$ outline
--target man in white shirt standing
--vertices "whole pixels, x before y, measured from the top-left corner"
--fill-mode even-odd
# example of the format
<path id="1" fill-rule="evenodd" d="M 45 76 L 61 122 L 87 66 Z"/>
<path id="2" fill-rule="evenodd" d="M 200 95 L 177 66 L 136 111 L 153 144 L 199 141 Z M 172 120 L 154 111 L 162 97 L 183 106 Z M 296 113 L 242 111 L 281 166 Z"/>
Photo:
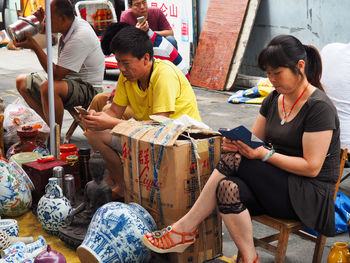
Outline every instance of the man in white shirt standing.
<path id="1" fill-rule="evenodd" d="M 340 131 L 341 147 L 350 149 L 350 74 L 350 43 L 332 43 L 325 46 L 321 51 L 322 65 L 323 68 L 321 82 L 327 94 L 334 104 L 337 109 L 340 122 Z"/>
<path id="2" fill-rule="evenodd" d="M 73 7 L 69 0 L 53 0 L 51 3 L 51 9 L 52 33 L 62 33 L 59 43 L 57 64 L 53 63 L 54 92 L 55 112 L 56 123 L 62 126 L 64 108 L 68 109 L 77 106 L 88 107 L 91 101 L 96 94 L 102 91 L 102 84 L 104 72 L 104 56 L 102 52 L 98 38 L 88 22 L 75 16 Z M 16 82 L 16 86 L 19 92 L 28 104 L 33 109 L 49 124 L 48 87 L 47 74 L 39 72 L 17 77 Z M 36 54 L 44 70 L 47 71 L 47 56 L 30 34 L 26 33 L 26 39 L 22 42 L 15 42 L 15 46 L 19 47 L 32 49 Z M 45 15 L 44 11 L 41 7 L 33 13 L 42 23 L 44 29 L 45 27 Z"/>

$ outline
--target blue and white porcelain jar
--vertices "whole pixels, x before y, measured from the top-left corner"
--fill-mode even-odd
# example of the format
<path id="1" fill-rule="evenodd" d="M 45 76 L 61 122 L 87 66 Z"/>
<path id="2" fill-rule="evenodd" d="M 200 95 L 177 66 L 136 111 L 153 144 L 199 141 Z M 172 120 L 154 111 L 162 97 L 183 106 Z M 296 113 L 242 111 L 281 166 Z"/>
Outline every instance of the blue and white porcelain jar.
<path id="1" fill-rule="evenodd" d="M 53 177 L 54 178 L 49 178 L 49 182 L 45 188 L 46 195 L 42 196 L 38 203 L 37 212 L 37 216 L 39 221 L 47 232 L 54 235 L 58 235 L 58 228 L 64 224 L 65 220 L 70 213 L 72 209 L 71 205 L 68 199 L 63 196 L 62 189 L 58 186 L 57 182 L 57 178 Z"/>
<path id="2" fill-rule="evenodd" d="M 96 262 L 110 263 L 117 262 L 123 263 L 138 262 L 142 263 L 150 260 L 151 254 L 150 250 L 144 246 L 141 240 L 142 236 L 147 233 L 156 230 L 156 225 L 150 214 L 142 207 L 134 203 L 127 204 L 116 202 L 110 202 L 97 210 L 89 226 L 87 233 L 83 242 L 77 249 L 77 253 L 81 261 L 85 263 Z"/>

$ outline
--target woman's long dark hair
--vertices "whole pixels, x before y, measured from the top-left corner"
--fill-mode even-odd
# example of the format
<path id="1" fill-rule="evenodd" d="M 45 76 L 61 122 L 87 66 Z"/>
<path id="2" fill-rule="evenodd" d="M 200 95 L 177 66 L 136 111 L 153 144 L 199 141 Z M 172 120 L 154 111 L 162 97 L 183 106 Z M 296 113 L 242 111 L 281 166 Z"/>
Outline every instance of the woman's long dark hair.
<path id="1" fill-rule="evenodd" d="M 286 67 L 296 74 L 302 74 L 297 66 L 299 60 L 305 60 L 305 73 L 308 81 L 314 86 L 324 91 L 320 81 L 322 72 L 322 64 L 320 55 L 316 48 L 312 46 L 303 45 L 298 39 L 293 36 L 289 35 L 280 35 L 273 38 L 270 42 L 260 53 L 258 59 L 258 65 L 262 70 L 266 71 L 267 66 L 274 68 L 282 67 Z"/>

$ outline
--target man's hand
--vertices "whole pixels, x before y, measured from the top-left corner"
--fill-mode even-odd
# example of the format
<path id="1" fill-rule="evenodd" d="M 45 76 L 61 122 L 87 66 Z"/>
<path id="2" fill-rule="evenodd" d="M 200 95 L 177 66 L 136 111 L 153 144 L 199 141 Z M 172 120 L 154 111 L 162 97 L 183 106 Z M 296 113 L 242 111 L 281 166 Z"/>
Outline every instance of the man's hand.
<path id="1" fill-rule="evenodd" d="M 36 16 L 40 22 L 41 26 L 41 32 L 39 33 L 44 34 L 45 34 L 45 30 L 46 30 L 45 26 L 45 22 L 46 18 L 44 9 L 40 6 L 39 9 L 36 10 L 31 14 Z"/>
<path id="2" fill-rule="evenodd" d="M 105 112 L 95 112 L 94 110 L 90 110 L 88 115 L 80 115 L 81 118 L 84 125 L 86 129 L 92 130 L 99 131 L 107 129 L 111 129 L 116 125 L 122 121 L 118 119 L 111 116 Z"/>
<path id="3" fill-rule="evenodd" d="M 24 41 L 20 42 L 18 42 L 14 40 L 13 43 L 16 47 L 27 48 L 27 49 L 31 49 L 33 50 L 37 44 L 37 43 L 33 38 L 30 33 L 26 31 L 25 33 L 24 31 L 25 37 L 26 37 Z"/>
<path id="4" fill-rule="evenodd" d="M 36 10 L 31 14 L 37 17 L 40 22 L 43 22 L 45 17 L 45 12 L 44 10 L 40 5 L 39 9 Z"/>
<path id="5" fill-rule="evenodd" d="M 149 28 L 148 21 L 146 20 L 142 21 L 144 22 L 138 23 L 136 24 L 136 28 L 138 28 L 146 32 L 150 29 Z"/>

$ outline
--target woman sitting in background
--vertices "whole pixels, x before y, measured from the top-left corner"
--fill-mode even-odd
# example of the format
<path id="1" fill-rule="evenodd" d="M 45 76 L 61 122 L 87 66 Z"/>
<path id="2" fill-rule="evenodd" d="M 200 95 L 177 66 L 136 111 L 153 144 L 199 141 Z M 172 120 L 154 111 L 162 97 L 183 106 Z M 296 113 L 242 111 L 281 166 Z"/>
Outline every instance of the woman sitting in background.
<path id="1" fill-rule="evenodd" d="M 340 149 L 338 116 L 335 108 L 324 92 L 320 83 L 320 78 L 322 69 L 320 56 L 314 47 L 304 45 L 295 37 L 288 35 L 282 35 L 274 38 L 261 52 L 258 59 L 259 66 L 266 72 L 269 79 L 276 89 L 264 101 L 251 132 L 273 147 L 269 149 L 263 146 L 253 149 L 240 141 L 233 141 L 223 138 L 223 155 L 191 210 L 174 224 L 160 231 L 155 231 L 144 236 L 143 241 L 146 246 L 159 253 L 182 252 L 195 241 L 196 228 L 213 210 L 217 206 L 232 238 L 242 255 L 243 263 L 259 262 L 253 241 L 253 233 L 250 215 L 267 214 L 274 217 L 300 220 L 308 227 L 328 236 L 335 236 L 334 205 L 333 199 L 336 181 L 339 175 L 339 161 Z"/>

